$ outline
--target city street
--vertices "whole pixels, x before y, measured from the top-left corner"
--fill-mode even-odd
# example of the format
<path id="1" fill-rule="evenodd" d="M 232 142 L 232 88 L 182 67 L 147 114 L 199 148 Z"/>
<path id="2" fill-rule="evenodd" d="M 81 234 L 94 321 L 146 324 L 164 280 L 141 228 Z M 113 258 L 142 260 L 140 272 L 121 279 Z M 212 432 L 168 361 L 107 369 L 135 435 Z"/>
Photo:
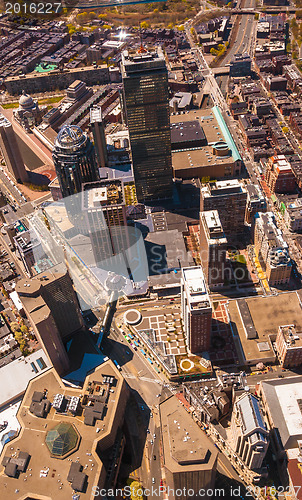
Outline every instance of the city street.
<path id="1" fill-rule="evenodd" d="M 249 52 L 255 26 L 254 25 L 254 15 L 252 12 L 251 15 L 238 15 L 237 19 L 238 25 L 238 30 L 236 34 L 236 38 L 233 44 L 229 49 L 226 54 L 226 56 L 221 63 L 221 66 L 225 66 L 225 65 L 230 63 L 235 54 L 241 54 Z M 244 4 L 244 8 L 255 8 L 256 4 L 256 0 L 245 0 Z"/>

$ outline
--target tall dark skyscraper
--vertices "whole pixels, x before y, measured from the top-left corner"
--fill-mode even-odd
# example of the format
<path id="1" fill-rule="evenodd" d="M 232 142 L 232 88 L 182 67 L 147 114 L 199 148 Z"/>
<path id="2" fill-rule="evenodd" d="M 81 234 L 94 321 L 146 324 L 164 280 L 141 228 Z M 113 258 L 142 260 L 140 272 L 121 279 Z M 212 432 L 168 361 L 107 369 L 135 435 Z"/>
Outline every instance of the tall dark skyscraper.
<path id="1" fill-rule="evenodd" d="M 100 107 L 93 107 L 90 111 L 90 126 L 93 134 L 94 144 L 97 160 L 100 167 L 106 167 L 108 164 L 107 149 L 105 133 L 104 128 L 104 124 L 102 118 L 102 113 Z"/>
<path id="2" fill-rule="evenodd" d="M 172 197 L 172 175 L 171 142 L 168 90 L 168 74 L 162 49 L 158 47 L 157 51 L 151 52 L 144 51 L 132 53 L 124 51 L 122 55 L 122 72 L 125 110 L 129 132 L 132 160 L 138 201 L 143 202 L 158 199 L 166 199 Z"/>
<path id="3" fill-rule="evenodd" d="M 99 179 L 98 171 L 95 158 L 95 154 L 93 145 L 88 137 L 79 127 L 72 125 L 67 125 L 62 127 L 55 141 L 53 152 L 53 158 L 55 167 L 63 198 L 73 195 L 82 191 L 82 186 L 84 183 L 96 181 Z"/>

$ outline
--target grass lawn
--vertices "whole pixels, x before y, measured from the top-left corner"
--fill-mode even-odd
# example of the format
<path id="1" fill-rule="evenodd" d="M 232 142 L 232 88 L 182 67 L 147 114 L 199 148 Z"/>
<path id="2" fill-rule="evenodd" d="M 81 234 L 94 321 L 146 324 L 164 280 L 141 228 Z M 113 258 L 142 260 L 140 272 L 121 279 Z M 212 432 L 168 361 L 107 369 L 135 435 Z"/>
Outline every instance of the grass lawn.
<path id="1" fill-rule="evenodd" d="M 56 103 L 60 101 L 65 97 L 63 96 L 55 96 L 49 98 L 39 99 L 38 102 L 39 105 L 47 105 Z M 14 109 L 19 107 L 19 101 L 15 102 L 2 104 L 2 107 L 5 109 Z"/>

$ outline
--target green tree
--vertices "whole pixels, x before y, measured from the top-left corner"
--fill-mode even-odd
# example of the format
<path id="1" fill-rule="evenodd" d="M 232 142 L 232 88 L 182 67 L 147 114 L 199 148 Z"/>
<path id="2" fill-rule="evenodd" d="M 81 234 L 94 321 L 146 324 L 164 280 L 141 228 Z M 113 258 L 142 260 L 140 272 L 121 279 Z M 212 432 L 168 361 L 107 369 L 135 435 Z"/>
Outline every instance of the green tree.
<path id="1" fill-rule="evenodd" d="M 129 485 L 130 485 L 130 492 L 131 490 L 130 496 L 132 500 L 143 500 L 143 496 L 139 494 L 142 489 L 142 488 L 141 484 L 137 481 L 131 481 Z"/>
<path id="2" fill-rule="evenodd" d="M 18 323 L 16 322 L 11 322 L 10 325 L 10 327 L 13 333 L 14 331 L 14 333 L 18 330 L 20 330 L 20 327 Z"/>
<path id="3" fill-rule="evenodd" d="M 22 325 L 20 329 L 23 334 L 27 334 L 28 332 L 28 327 L 26 325 Z"/>

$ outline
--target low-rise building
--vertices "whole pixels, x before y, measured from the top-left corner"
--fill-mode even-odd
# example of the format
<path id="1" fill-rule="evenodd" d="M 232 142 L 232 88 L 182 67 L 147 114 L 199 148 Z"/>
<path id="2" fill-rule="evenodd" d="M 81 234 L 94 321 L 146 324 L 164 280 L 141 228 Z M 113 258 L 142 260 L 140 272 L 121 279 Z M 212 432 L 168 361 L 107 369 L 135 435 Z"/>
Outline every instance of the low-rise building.
<path id="1" fill-rule="evenodd" d="M 255 227 L 255 248 L 256 254 L 260 256 L 264 264 L 268 281 L 272 285 L 284 284 L 289 282 L 292 268 L 291 260 L 288 251 L 288 246 L 283 237 L 282 232 L 276 225 L 274 215 L 271 211 L 266 213 L 258 213 L 256 218 Z"/>
<path id="2" fill-rule="evenodd" d="M 268 161 L 265 174 L 266 181 L 268 186 L 273 193 L 290 193 L 295 191 L 296 185 L 295 176 L 289 162 L 284 155 L 272 156 Z"/>
<path id="3" fill-rule="evenodd" d="M 302 198 L 296 198 L 285 205 L 284 203 L 281 203 L 281 211 L 284 205 L 284 219 L 290 231 L 295 232 L 302 232 Z"/>
<path id="4" fill-rule="evenodd" d="M 242 161 L 240 154 L 219 109 L 216 105 L 213 109 L 190 110 L 183 114 L 179 112 L 173 112 L 170 117 L 171 124 L 172 148 L 172 165 L 174 173 L 174 177 L 184 179 L 201 178 L 199 179 L 208 178 L 216 179 L 235 176 L 240 174 Z"/>
<path id="5" fill-rule="evenodd" d="M 235 54 L 233 58 L 230 63 L 230 76 L 233 77 L 243 76 L 247 76 L 251 74 L 251 57 L 246 53 L 244 54 Z"/>
<path id="6" fill-rule="evenodd" d="M 296 367 L 302 365 L 302 333 L 298 333 L 294 325 L 279 326 L 276 342 L 276 349 L 279 361 L 283 367 Z"/>
<path id="7" fill-rule="evenodd" d="M 253 224 L 256 213 L 261 212 L 266 212 L 267 206 L 266 199 L 263 194 L 259 186 L 254 184 L 249 184 L 246 186 L 247 190 L 247 201 L 246 214 L 245 218 L 247 223 Z"/>
<path id="8" fill-rule="evenodd" d="M 287 458 L 297 451 L 296 459 L 299 453 L 299 443 L 302 439 L 301 401 L 300 397 L 302 388 L 302 376 L 294 376 L 281 379 L 261 380 L 257 392 L 262 400 L 263 408 L 270 426 L 270 433 L 271 441 L 274 453 L 278 458 L 284 460 L 278 460 L 279 472 L 286 469 Z"/>

